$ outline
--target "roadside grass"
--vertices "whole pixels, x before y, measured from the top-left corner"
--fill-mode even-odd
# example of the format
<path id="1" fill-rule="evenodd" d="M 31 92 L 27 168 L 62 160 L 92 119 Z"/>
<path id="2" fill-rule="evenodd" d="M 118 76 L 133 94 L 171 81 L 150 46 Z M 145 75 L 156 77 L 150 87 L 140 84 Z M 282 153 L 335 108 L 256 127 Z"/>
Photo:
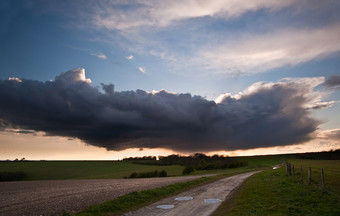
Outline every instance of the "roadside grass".
<path id="1" fill-rule="evenodd" d="M 101 179 L 122 178 L 127 177 L 134 172 L 149 172 L 165 170 L 169 176 L 177 176 L 182 174 L 183 167 L 178 165 L 163 166 L 134 164 L 130 162 L 116 161 L 26 161 L 24 162 L 0 162 L 0 172 L 24 172 L 27 176 L 26 180 L 53 180 L 76 179 Z"/>
<path id="2" fill-rule="evenodd" d="M 173 184 L 159 188 L 137 192 L 132 192 L 117 198 L 89 208 L 73 215 L 80 216 L 88 216 L 92 215 L 96 216 L 109 215 L 120 215 L 132 211 L 136 210 L 140 208 L 151 204 L 157 201 L 167 197 L 173 196 L 189 189 L 213 182 L 226 177 L 243 173 L 248 171 L 244 171 L 240 172 L 236 172 L 206 177 L 202 177 L 198 179 L 186 182 Z M 73 214 L 66 213 L 64 215 L 71 215 Z"/>
<path id="3" fill-rule="evenodd" d="M 231 197 L 220 206 L 213 215 L 215 216 L 228 215 L 312 215 L 340 215 L 340 201 L 339 194 L 336 194 L 327 190 L 323 191 L 319 187 L 315 187 L 301 182 L 299 177 L 286 176 L 285 167 L 281 167 L 280 169 L 274 170 L 267 170 L 254 175 L 245 181 L 245 183 L 235 190 Z"/>

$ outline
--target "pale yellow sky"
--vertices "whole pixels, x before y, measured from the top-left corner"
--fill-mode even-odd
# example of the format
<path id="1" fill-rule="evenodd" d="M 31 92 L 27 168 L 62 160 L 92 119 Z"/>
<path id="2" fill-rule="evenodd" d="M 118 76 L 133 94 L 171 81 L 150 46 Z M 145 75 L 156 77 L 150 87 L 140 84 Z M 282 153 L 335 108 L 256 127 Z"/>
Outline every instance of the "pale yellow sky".
<path id="1" fill-rule="evenodd" d="M 170 150 L 158 148 L 152 149 L 143 149 L 143 151 L 135 148 L 121 151 L 108 151 L 104 148 L 95 147 L 87 144 L 77 139 L 70 140 L 70 139 L 62 137 L 57 137 L 45 136 L 41 134 L 21 134 L 10 132 L 0 132 L 0 160 L 11 160 L 25 158 L 28 160 L 116 160 L 123 159 L 124 157 L 147 156 L 163 156 L 171 154 L 177 154 L 177 152 Z M 336 141 L 320 139 L 316 139 L 306 143 L 298 145 L 254 149 L 250 150 L 224 151 L 208 152 L 203 152 L 210 155 L 215 154 L 234 156 L 261 155 L 268 154 L 277 154 L 301 152 L 322 151 L 340 148 L 340 142 Z"/>

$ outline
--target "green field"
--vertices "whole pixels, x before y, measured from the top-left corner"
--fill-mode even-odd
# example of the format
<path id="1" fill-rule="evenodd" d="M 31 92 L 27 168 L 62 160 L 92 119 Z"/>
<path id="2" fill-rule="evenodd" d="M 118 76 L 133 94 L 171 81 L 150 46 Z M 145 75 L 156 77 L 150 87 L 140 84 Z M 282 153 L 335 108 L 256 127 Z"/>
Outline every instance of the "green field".
<path id="1" fill-rule="evenodd" d="M 284 166 L 276 170 L 267 170 L 257 174 L 247 180 L 233 195 L 231 199 L 221 205 L 219 209 L 215 212 L 214 216 L 229 215 L 333 215 L 335 216 L 340 215 L 340 195 L 339 191 L 340 179 L 340 160 L 327 161 L 321 160 L 312 160 L 290 159 L 289 161 L 296 166 L 301 164 L 306 167 L 312 167 L 312 185 L 307 184 L 306 179 L 302 183 L 298 169 L 295 176 L 287 176 L 286 171 Z M 322 190 L 319 183 L 320 175 L 319 170 L 322 166 L 325 170 L 325 174 L 326 190 Z M 304 176 L 308 175 L 305 167 Z"/>
<path id="2" fill-rule="evenodd" d="M 165 170 L 169 176 L 177 176 L 182 175 L 183 166 L 175 165 L 164 166 L 135 164 L 127 161 L 22 161 L 17 162 L 0 162 L 0 172 L 24 172 L 28 176 L 26 180 L 51 180 L 74 179 L 99 179 L 122 178 L 127 177 L 134 172 L 148 172 Z M 255 168 L 259 168 L 269 167 L 281 163 L 283 158 L 282 156 L 255 156 L 251 157 L 238 157 L 239 160 L 248 162 L 248 166 L 231 169 L 213 170 L 195 171 L 192 175 L 215 173 L 219 173 L 249 170 Z"/>
<path id="3" fill-rule="evenodd" d="M 279 155 L 267 155 L 263 156 L 254 156 L 236 157 L 240 160 L 249 162 L 248 163 L 248 166 L 253 167 L 265 167 L 277 165 L 282 163 L 282 161 L 288 158 L 292 157 L 293 156 Z"/>
<path id="4" fill-rule="evenodd" d="M 166 166 L 142 165 L 129 162 L 117 161 L 27 161 L 25 162 L 0 162 L 0 172 L 25 172 L 28 176 L 27 180 L 50 180 L 73 179 L 98 179 L 121 178 L 127 177 L 134 172 L 150 172 L 156 170 L 160 171 L 163 170 L 167 171 L 168 176 L 172 176 L 181 175 L 183 168 L 184 167 L 176 165 Z"/>

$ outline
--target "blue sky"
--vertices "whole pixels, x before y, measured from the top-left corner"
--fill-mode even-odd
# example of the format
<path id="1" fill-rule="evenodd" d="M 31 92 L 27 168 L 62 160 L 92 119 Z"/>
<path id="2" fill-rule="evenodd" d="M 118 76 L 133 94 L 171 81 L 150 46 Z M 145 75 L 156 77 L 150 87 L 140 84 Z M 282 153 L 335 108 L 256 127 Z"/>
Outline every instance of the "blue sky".
<path id="1" fill-rule="evenodd" d="M 340 76 L 340 3 L 336 1 L 267 1 L 263 0 L 242 2 L 232 1 L 188 1 L 160 1 L 152 0 L 130 1 L 94 1 L 86 0 L 76 1 L 2 0 L 0 4 L 0 79 L 6 80 L 10 77 L 46 82 L 53 79 L 61 73 L 78 68 L 85 68 L 86 77 L 92 80 L 92 86 L 100 88 L 101 83 L 107 84 L 112 83 L 116 92 L 141 89 L 148 92 L 164 90 L 176 93 L 188 93 L 213 100 L 222 94 L 229 93 L 235 95 L 257 82 L 275 83 L 287 78 L 322 77 L 326 80 L 333 76 Z M 318 125 L 319 131 L 336 130 L 340 129 L 339 105 L 340 95 L 338 86 L 330 88 L 320 85 L 313 90 L 318 91 L 314 103 L 331 103 L 327 108 L 310 111 L 311 117 L 320 119 L 324 122 Z M 320 149 L 339 147 L 339 141 L 335 140 L 328 146 Z"/>

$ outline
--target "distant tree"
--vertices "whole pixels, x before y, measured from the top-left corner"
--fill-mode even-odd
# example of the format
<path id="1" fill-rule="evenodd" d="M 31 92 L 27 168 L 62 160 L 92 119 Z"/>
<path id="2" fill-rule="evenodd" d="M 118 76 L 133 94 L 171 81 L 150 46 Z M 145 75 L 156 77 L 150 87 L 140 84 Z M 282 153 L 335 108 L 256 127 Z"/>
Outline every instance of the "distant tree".
<path id="1" fill-rule="evenodd" d="M 184 168 L 182 174 L 185 175 L 192 174 L 190 173 L 194 172 L 194 167 L 192 166 L 188 166 Z"/>

